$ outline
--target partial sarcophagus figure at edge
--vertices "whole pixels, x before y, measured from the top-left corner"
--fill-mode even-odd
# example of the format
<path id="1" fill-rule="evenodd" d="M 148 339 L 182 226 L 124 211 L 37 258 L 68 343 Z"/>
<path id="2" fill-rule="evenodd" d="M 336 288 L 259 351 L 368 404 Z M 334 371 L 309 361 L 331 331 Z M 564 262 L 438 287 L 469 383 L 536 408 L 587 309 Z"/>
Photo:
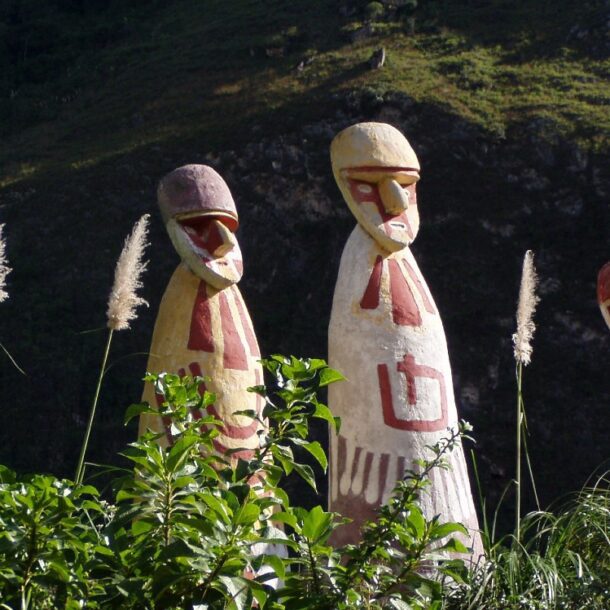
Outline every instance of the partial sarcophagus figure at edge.
<path id="1" fill-rule="evenodd" d="M 415 460 L 432 457 L 425 448 L 448 436 L 448 428 L 456 428 L 458 424 L 447 345 L 440 315 L 409 247 L 419 229 L 416 187 L 420 171 L 418 159 L 405 137 L 389 124 L 361 123 L 348 128 L 337 135 L 330 146 L 334 176 L 345 200 L 358 222 L 343 251 L 334 296 L 329 331 L 329 365 L 343 373 L 348 380 L 329 387 L 328 403 L 334 415 L 341 418 L 340 434 L 330 436 L 329 509 L 352 519 L 352 523 L 337 529 L 333 539 L 334 544 L 356 543 L 359 539 L 359 529 L 363 522 L 374 518 L 376 507 L 387 501 L 396 484 Z M 469 544 L 478 556 L 482 551 L 478 525 L 462 445 L 447 456 L 449 470 L 434 469 L 431 476 L 431 487 L 422 494 L 422 507 L 427 519 L 439 515 L 442 520 L 461 522 L 472 532 Z"/>
<path id="2" fill-rule="evenodd" d="M 597 282 L 597 299 L 603 318 L 610 329 L 610 261 L 603 266 L 599 272 Z"/>
<path id="3" fill-rule="evenodd" d="M 172 276 L 161 302 L 154 330 L 147 370 L 152 373 L 169 372 L 173 374 L 210 377 L 205 388 L 216 395 L 216 403 L 208 407 L 208 412 L 223 422 L 221 434 L 214 439 L 214 446 L 221 456 L 228 449 L 243 448 L 231 455 L 231 459 L 249 459 L 258 445 L 262 423 L 234 412 L 251 410 L 262 413 L 263 399 L 246 388 L 264 383 L 259 349 L 250 317 L 236 283 L 241 279 L 243 267 L 241 253 L 234 233 L 238 226 L 238 216 L 232 196 L 226 184 L 217 172 L 205 165 L 187 165 L 174 170 L 161 180 L 158 190 L 158 203 L 171 240 L 182 261 Z M 159 441 L 166 446 L 172 442 L 169 422 L 158 416 L 146 414 L 140 417 L 140 435 L 148 429 L 165 434 Z M 155 395 L 153 385 L 146 383 L 142 400 L 154 406 L 164 399 Z"/>

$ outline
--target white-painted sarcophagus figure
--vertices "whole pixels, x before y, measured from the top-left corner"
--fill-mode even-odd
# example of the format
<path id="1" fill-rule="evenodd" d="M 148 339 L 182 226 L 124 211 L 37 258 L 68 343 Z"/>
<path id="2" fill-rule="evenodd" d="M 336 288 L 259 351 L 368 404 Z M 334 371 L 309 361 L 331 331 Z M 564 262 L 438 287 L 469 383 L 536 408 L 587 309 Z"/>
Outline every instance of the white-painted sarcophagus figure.
<path id="1" fill-rule="evenodd" d="M 439 313 L 409 247 L 419 229 L 416 187 L 420 170 L 418 159 L 405 137 L 391 125 L 363 122 L 338 133 L 330 147 L 334 176 L 345 200 L 358 222 L 343 251 L 334 296 L 329 332 L 329 365 L 343 373 L 348 380 L 329 387 L 329 407 L 342 421 L 339 435 L 330 434 L 329 509 L 353 519 L 352 523 L 335 532 L 333 542 L 337 544 L 358 542 L 361 523 L 374 517 L 376 508 L 388 499 L 396 483 L 415 460 L 432 456 L 425 448 L 448 436 L 448 428 L 456 428 L 458 424 L 446 339 Z M 431 487 L 422 494 L 423 509 L 427 519 L 439 514 L 442 520 L 462 522 L 472 533 L 469 542 L 478 554 L 481 550 L 478 526 L 462 445 L 447 456 L 450 470 L 435 469 L 431 476 Z"/>

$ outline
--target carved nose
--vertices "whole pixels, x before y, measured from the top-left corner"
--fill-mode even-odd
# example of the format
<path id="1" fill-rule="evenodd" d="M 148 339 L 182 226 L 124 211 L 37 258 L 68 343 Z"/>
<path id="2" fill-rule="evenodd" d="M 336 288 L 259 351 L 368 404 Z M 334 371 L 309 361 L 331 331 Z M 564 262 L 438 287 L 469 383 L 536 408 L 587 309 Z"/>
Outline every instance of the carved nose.
<path id="1" fill-rule="evenodd" d="M 380 182 L 378 187 L 380 196 L 385 209 L 388 214 L 398 215 L 407 210 L 409 206 L 409 195 L 399 183 L 395 179 L 389 178 L 385 178 Z"/>
<path id="2" fill-rule="evenodd" d="M 218 220 L 214 220 L 213 224 L 219 235 L 222 243 L 214 250 L 213 255 L 219 257 L 224 256 L 234 248 L 237 242 L 234 233 L 224 224 Z"/>

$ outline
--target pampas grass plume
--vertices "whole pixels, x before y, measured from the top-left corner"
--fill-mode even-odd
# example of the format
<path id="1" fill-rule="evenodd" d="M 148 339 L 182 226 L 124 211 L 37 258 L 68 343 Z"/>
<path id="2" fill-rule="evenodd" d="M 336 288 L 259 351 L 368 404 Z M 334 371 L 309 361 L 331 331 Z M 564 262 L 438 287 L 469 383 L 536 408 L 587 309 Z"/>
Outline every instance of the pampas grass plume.
<path id="1" fill-rule="evenodd" d="M 137 318 L 136 309 L 141 304 L 148 306 L 147 302 L 136 294 L 137 289 L 141 288 L 142 284 L 140 277 L 148 264 L 143 260 L 144 250 L 148 244 L 146 240 L 147 236 L 149 214 L 145 214 L 135 224 L 131 234 L 126 238 L 123 249 L 118 259 L 115 271 L 114 282 L 108 301 L 107 318 L 107 326 L 112 330 L 121 330 L 129 328 L 131 320 Z"/>
<path id="2" fill-rule="evenodd" d="M 0 303 L 8 299 L 9 295 L 5 290 L 6 284 L 6 278 L 12 269 L 8 265 L 8 261 L 6 255 L 6 246 L 3 234 L 5 225 L 0 223 Z"/>
<path id="3" fill-rule="evenodd" d="M 531 361 L 532 347 L 531 342 L 536 328 L 533 319 L 533 315 L 539 300 L 536 294 L 537 277 L 533 261 L 533 254 L 531 250 L 527 250 L 524 257 L 517 311 L 517 332 L 513 334 L 514 356 L 518 364 L 528 365 Z"/>

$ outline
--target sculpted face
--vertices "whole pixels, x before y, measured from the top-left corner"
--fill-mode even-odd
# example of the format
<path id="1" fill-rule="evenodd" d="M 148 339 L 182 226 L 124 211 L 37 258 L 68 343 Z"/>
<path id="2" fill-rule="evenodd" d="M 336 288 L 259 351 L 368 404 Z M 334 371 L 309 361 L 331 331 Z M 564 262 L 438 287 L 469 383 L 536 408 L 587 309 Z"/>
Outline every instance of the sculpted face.
<path id="1" fill-rule="evenodd" d="M 331 145 L 331 160 L 335 179 L 350 209 L 359 223 L 379 245 L 391 252 L 397 251 L 409 245 L 416 237 L 419 227 L 419 219 L 415 184 L 419 179 L 419 163 L 413 150 L 404 136 L 396 129 L 389 125 L 380 123 L 360 123 L 344 130 L 337 135 Z"/>
<path id="2" fill-rule="evenodd" d="M 238 226 L 238 216 L 231 194 L 225 182 L 212 168 L 202 165 L 187 165 L 172 171 L 161 180 L 158 190 L 158 201 L 167 230 L 173 245 L 183 261 L 195 275 L 219 290 L 237 282 L 241 279 L 243 268 L 241 253 L 234 233 Z"/>

